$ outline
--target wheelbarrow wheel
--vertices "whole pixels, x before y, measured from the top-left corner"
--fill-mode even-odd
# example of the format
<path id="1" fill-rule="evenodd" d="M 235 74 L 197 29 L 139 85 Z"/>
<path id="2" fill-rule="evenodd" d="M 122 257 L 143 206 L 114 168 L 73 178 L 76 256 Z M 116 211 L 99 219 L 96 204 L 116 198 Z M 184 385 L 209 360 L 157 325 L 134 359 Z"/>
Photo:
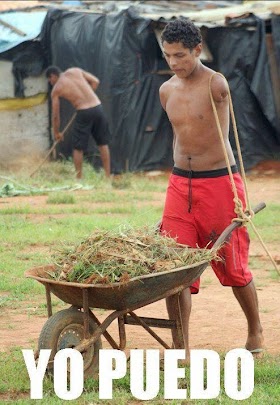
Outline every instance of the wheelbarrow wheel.
<path id="1" fill-rule="evenodd" d="M 38 350 L 45 349 L 52 349 L 48 367 L 48 372 L 52 374 L 53 370 L 53 360 L 56 353 L 60 350 L 67 348 L 74 348 L 84 339 L 84 326 L 83 313 L 77 309 L 73 308 L 68 308 L 70 309 L 62 310 L 50 317 L 43 327 L 39 337 Z M 99 338 L 98 340 L 83 353 L 82 352 L 84 363 L 84 377 L 93 377 L 95 372 L 97 372 L 99 357 L 99 351 L 102 347 L 101 339 Z M 97 329 L 97 324 L 89 317 L 89 331 L 91 335 Z"/>

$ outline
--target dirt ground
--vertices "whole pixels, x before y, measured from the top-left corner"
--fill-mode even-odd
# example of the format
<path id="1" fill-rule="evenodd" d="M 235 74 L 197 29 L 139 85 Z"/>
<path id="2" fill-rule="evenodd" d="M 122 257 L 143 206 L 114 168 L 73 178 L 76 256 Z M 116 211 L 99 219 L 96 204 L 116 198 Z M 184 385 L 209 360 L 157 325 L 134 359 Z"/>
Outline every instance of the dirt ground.
<path id="1" fill-rule="evenodd" d="M 192 349 L 212 349 L 222 353 L 238 347 L 244 347 L 247 332 L 246 321 L 242 311 L 232 293 L 231 288 L 222 287 L 217 280 L 209 266 L 203 274 L 201 292 L 193 297 L 193 305 L 190 323 L 190 344 Z M 251 245 L 251 257 L 256 256 L 258 266 L 254 265 L 253 271 L 259 299 L 261 319 L 263 325 L 266 351 L 271 355 L 280 354 L 280 285 L 276 278 L 271 277 L 272 265 L 260 244 L 254 241 Z M 1 351 L 7 351 L 15 346 L 23 349 L 34 348 L 43 325 L 47 319 L 46 315 L 36 314 L 41 303 L 45 302 L 43 296 L 41 302 L 35 302 L 31 296 L 29 302 L 24 302 L 19 309 L 1 308 L 0 319 Z M 256 168 L 248 177 L 248 185 L 252 203 L 256 203 L 264 200 L 267 203 L 280 201 L 280 164 L 279 167 L 272 166 Z M 127 348 L 160 348 L 159 344 L 142 328 L 138 326 L 127 326 Z M 147 317 L 166 318 L 165 301 L 159 301 L 155 303 L 140 309 L 135 313 Z M 45 203 L 47 197 L 19 197 L 1 200 L 0 208 L 10 206 L 17 204 L 25 204 L 31 202 L 37 206 Z M 269 249 L 280 266 L 279 242 L 269 243 Z M 164 329 L 156 330 L 167 343 L 171 342 L 170 331 Z M 113 336 L 117 337 L 117 324 L 115 321 L 109 328 Z M 109 313 L 100 311 L 95 313 L 102 321 Z M 158 203 L 163 201 L 164 193 L 159 198 Z M 103 347 L 109 347 L 105 340 Z"/>

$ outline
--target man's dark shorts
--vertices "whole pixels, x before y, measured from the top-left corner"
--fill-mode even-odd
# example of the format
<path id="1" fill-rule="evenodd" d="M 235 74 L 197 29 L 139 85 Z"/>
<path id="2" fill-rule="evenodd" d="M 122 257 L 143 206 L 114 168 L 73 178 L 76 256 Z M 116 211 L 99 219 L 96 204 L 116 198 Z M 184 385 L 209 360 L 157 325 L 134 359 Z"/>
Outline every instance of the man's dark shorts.
<path id="1" fill-rule="evenodd" d="M 77 113 L 73 128 L 73 132 L 72 141 L 74 149 L 86 151 L 88 146 L 89 135 L 92 135 L 98 146 L 105 145 L 109 143 L 110 138 L 110 134 L 109 130 L 108 123 L 104 114 L 103 109 L 101 104 L 94 107 L 86 109 L 78 110 L 77 109 Z"/>

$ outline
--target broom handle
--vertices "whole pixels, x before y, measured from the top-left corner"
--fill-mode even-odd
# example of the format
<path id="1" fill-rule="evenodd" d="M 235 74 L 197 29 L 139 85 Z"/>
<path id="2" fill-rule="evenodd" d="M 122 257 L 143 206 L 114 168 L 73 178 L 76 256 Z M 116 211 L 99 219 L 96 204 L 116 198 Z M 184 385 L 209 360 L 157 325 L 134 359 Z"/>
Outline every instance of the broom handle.
<path id="1" fill-rule="evenodd" d="M 30 177 L 32 177 L 46 161 L 51 154 L 54 150 L 57 145 L 60 141 L 58 140 L 56 140 L 53 144 L 52 146 L 45 157 L 36 168 L 30 175 Z M 73 122 L 76 116 L 76 112 L 75 112 L 61 133 L 63 137 Z"/>

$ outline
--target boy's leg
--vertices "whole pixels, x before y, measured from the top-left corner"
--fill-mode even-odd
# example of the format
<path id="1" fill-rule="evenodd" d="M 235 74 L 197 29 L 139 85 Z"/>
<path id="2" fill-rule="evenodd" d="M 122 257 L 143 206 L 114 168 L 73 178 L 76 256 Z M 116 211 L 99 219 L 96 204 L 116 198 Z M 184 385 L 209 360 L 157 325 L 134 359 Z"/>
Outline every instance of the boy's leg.
<path id="1" fill-rule="evenodd" d="M 82 177 L 82 173 L 83 155 L 83 150 L 73 149 L 73 160 L 77 179 L 81 179 Z"/>
<path id="2" fill-rule="evenodd" d="M 263 330 L 261 324 L 259 315 L 258 300 L 255 286 L 253 280 L 249 284 L 243 287 L 232 287 L 233 292 L 239 303 L 246 317 L 248 325 L 248 332 L 247 341 L 245 346 L 247 350 L 262 349 L 264 340 L 262 332 Z"/>

